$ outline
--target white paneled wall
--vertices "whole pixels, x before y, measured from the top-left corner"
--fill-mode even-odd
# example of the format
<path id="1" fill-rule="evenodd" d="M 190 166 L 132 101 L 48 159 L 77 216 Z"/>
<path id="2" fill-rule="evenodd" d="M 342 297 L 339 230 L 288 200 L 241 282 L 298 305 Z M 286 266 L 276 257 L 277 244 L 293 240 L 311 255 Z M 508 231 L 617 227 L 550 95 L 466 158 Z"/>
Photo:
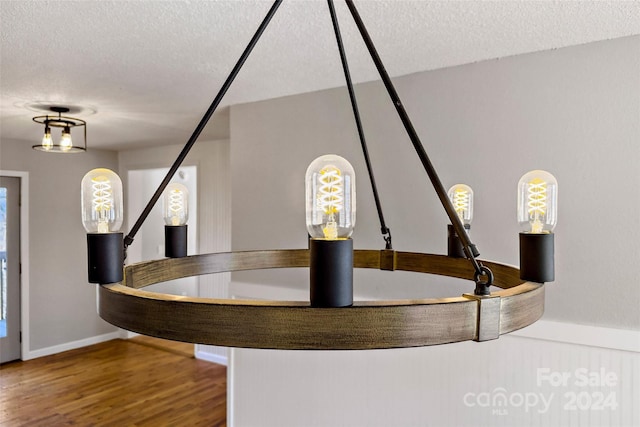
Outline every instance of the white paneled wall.
<path id="1" fill-rule="evenodd" d="M 200 253 L 225 252 L 230 251 L 231 245 L 231 205 L 229 159 L 229 141 L 213 143 L 209 168 L 210 180 L 201 185 L 201 192 L 210 194 L 212 197 L 207 197 L 201 209 L 207 216 L 207 220 L 200 223 L 201 230 Z M 227 298 L 230 279 L 230 273 L 220 273 L 200 277 L 199 288 L 199 296 L 214 298 Z M 196 345 L 196 357 L 218 363 L 227 364 L 227 349 L 223 347 Z"/>

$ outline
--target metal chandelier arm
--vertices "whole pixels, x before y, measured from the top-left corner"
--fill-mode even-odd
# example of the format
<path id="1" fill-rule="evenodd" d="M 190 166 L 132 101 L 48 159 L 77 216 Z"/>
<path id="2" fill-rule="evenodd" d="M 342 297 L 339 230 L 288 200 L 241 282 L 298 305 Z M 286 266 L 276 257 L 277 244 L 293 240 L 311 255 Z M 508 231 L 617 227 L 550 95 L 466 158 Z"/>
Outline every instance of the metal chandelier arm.
<path id="1" fill-rule="evenodd" d="M 125 249 L 133 242 L 135 236 L 174 175 L 183 162 L 199 136 L 215 111 L 251 52 L 255 46 L 283 0 L 275 0 L 268 12 L 238 60 L 205 114 L 173 164 L 167 174 L 130 231 L 124 239 Z"/>
<path id="2" fill-rule="evenodd" d="M 349 95 L 354 115 L 356 125 L 365 161 L 371 184 L 382 233 L 386 244 L 386 249 L 392 250 L 392 241 L 390 229 L 386 225 L 379 196 L 366 142 L 365 136 L 361 122 L 356 96 L 353 87 L 351 77 L 339 27 L 338 20 L 332 0 L 327 0 L 342 65 Z"/>
<path id="3" fill-rule="evenodd" d="M 466 232 L 460 218 L 456 215 L 455 210 L 420 140 L 384 66 L 357 10 L 352 0 L 344 0 L 352 15 L 355 23 L 372 58 L 396 110 L 415 149 L 450 220 L 461 241 L 466 256 L 472 263 L 478 278 L 487 276 L 487 283 L 483 283 L 488 288 L 490 284 L 492 275 L 487 267 L 481 266 L 475 258 L 480 254 Z"/>

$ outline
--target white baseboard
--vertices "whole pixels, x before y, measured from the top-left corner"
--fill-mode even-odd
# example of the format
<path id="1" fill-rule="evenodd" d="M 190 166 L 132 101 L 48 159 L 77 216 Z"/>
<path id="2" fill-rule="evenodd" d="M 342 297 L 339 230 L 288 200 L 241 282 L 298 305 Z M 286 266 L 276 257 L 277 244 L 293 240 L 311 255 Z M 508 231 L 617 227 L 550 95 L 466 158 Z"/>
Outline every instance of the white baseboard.
<path id="1" fill-rule="evenodd" d="M 119 330 L 114 332 L 58 345 L 35 350 L 22 355 L 22 361 L 34 359 L 88 346 L 115 339 L 128 339 L 140 335 L 129 331 Z M 219 364 L 227 366 L 229 360 L 226 356 L 215 354 L 205 351 L 195 351 L 194 355 L 197 359 Z"/>
<path id="2" fill-rule="evenodd" d="M 55 354 L 70 350 L 76 349 L 111 340 L 120 338 L 120 331 L 115 331 L 115 332 L 83 339 L 58 345 L 27 352 L 27 354 L 22 354 L 22 360 L 29 360 L 41 357 Z"/>
<path id="3" fill-rule="evenodd" d="M 228 357 L 216 354 L 214 354 L 204 351 L 195 351 L 195 358 L 201 360 L 214 363 L 219 364 L 226 366 L 228 365 Z"/>
<path id="4" fill-rule="evenodd" d="M 130 339 L 136 337 L 140 335 L 141 334 L 133 332 L 123 329 L 119 329 L 119 337 L 122 339 Z"/>

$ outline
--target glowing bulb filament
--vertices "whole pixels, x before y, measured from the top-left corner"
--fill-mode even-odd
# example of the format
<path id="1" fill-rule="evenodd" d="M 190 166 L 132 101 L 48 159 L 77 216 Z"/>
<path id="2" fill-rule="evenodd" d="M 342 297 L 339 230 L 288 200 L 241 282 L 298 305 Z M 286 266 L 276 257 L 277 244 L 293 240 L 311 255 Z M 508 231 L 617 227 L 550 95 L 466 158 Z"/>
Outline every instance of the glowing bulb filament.
<path id="1" fill-rule="evenodd" d="M 45 150 L 49 150 L 52 148 L 53 144 L 53 143 L 50 131 L 46 131 L 42 140 L 42 144 L 41 144 Z"/>
<path id="2" fill-rule="evenodd" d="M 461 220 L 464 220 L 464 214 L 465 210 L 468 210 L 469 206 L 470 197 L 468 191 L 459 189 L 456 189 L 454 193 L 452 201 L 454 208 Z"/>
<path id="3" fill-rule="evenodd" d="M 98 221 L 98 233 L 105 233 L 109 232 L 109 228 L 108 223 L 111 216 L 113 195 L 110 181 L 103 177 L 97 177 L 92 179 L 92 205 L 95 217 Z"/>
<path id="4" fill-rule="evenodd" d="M 180 224 L 180 217 L 184 209 L 183 200 L 183 195 L 181 191 L 175 189 L 170 191 L 169 198 L 169 210 L 172 215 L 171 218 L 172 225 L 176 226 Z"/>
<path id="5" fill-rule="evenodd" d="M 518 182 L 517 207 L 517 216 L 520 229 L 522 233 L 544 234 L 552 232 L 557 223 L 557 202 L 558 186 L 556 178 L 548 172 L 541 170 L 532 170 L 523 175 Z"/>
<path id="6" fill-rule="evenodd" d="M 531 227 L 531 233 L 542 233 L 543 229 L 543 224 L 541 218 L 545 215 L 547 206 L 546 202 L 547 198 L 547 183 L 539 179 L 535 179 L 528 183 L 528 200 L 527 204 Z"/>
<path id="7" fill-rule="evenodd" d="M 62 133 L 61 139 L 60 142 L 60 147 L 62 151 L 69 151 L 72 147 L 72 141 L 69 129 L 65 128 Z"/>
<path id="8" fill-rule="evenodd" d="M 328 220 L 323 230 L 325 238 L 330 239 L 336 239 L 338 235 L 338 226 L 335 220 L 335 214 L 344 209 L 344 181 L 340 170 L 333 166 L 327 166 L 319 172 L 318 179 L 320 184 L 317 199 L 317 205 L 325 214 L 329 216 Z"/>
<path id="9" fill-rule="evenodd" d="M 340 240 L 347 239 L 351 236 L 355 222 L 355 172 L 347 160 L 334 154 L 328 154 L 316 158 L 309 166 L 305 175 L 305 205 L 307 230 L 311 239 L 334 240 Z"/>

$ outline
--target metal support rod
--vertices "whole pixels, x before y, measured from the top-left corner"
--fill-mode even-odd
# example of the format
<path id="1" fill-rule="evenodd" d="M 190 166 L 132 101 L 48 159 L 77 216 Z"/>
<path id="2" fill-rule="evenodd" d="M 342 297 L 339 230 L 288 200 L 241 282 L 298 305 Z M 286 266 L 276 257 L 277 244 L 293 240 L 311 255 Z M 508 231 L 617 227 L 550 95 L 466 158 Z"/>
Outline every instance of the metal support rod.
<path id="1" fill-rule="evenodd" d="M 463 248 L 466 256 L 471 262 L 478 276 L 487 276 L 486 267 L 482 267 L 475 258 L 479 253 L 466 232 L 463 225 L 447 195 L 447 193 L 438 176 L 410 120 L 372 41 L 356 8 L 352 0 L 345 0 L 346 4 L 350 11 L 366 46 L 372 58 L 396 110 L 415 149 L 448 216 L 462 242 Z"/>
<path id="2" fill-rule="evenodd" d="M 275 0 L 273 4 L 235 65 L 208 109 L 175 161 L 162 182 L 148 203 L 140 216 L 123 241 L 126 249 L 133 241 L 135 236 L 162 194 L 162 193 L 184 160 L 216 109 L 255 46 L 283 0 Z"/>
<path id="3" fill-rule="evenodd" d="M 355 120 L 358 133 L 361 144 L 365 162 L 370 180 L 381 229 L 381 233 L 385 235 L 386 249 L 392 249 L 392 245 L 390 229 L 386 225 L 378 192 L 365 137 L 361 121 L 355 93 L 352 82 L 346 55 L 345 53 L 338 21 L 333 2 L 333 0 L 327 0 L 342 65 Z"/>

